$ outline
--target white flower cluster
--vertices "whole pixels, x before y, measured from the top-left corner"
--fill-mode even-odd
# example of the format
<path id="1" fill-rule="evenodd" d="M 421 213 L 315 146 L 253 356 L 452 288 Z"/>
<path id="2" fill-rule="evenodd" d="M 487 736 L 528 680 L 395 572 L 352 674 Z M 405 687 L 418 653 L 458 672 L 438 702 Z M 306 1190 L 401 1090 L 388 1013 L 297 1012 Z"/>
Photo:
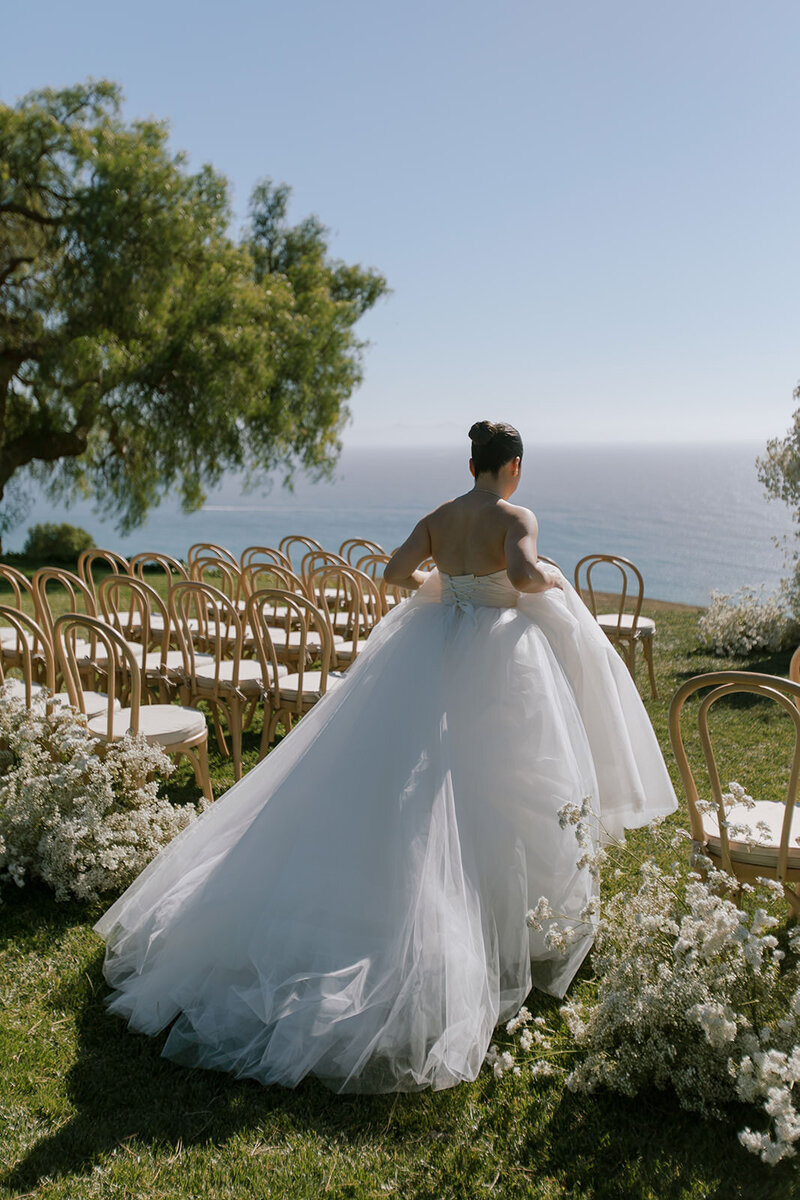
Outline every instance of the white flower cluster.
<path id="1" fill-rule="evenodd" d="M 542 1054 L 553 1050 L 552 1039 L 546 1031 L 546 1020 L 541 1017 L 534 1018 L 526 1007 L 522 1007 L 516 1017 L 507 1022 L 504 1032 L 512 1038 L 518 1033 L 518 1049 L 527 1054 L 534 1051 Z M 493 1043 L 489 1048 L 485 1061 L 497 1079 L 510 1072 L 516 1075 L 521 1074 L 521 1069 L 514 1056 L 514 1052 L 508 1049 L 504 1050 Z M 539 1058 L 530 1065 L 529 1072 L 533 1078 L 544 1077 L 555 1074 L 558 1069 L 550 1060 Z"/>
<path id="2" fill-rule="evenodd" d="M 744 657 L 757 650 L 777 651 L 795 643 L 800 637 L 800 627 L 795 619 L 789 615 L 787 597 L 781 592 L 767 596 L 752 588 L 742 588 L 737 593 L 729 594 L 711 591 L 709 607 L 699 618 L 698 627 L 701 643 L 719 656 Z"/>
<path id="3" fill-rule="evenodd" d="M 22 887 L 27 877 L 36 877 L 52 887 L 58 900 L 73 897 L 87 901 L 130 883 L 159 850 L 198 814 L 195 805 L 175 806 L 158 794 L 159 778 L 173 771 L 173 764 L 159 747 L 149 745 L 143 736 L 127 737 L 97 753 L 98 743 L 86 730 L 85 718 L 64 705 L 49 715 L 42 704 L 29 711 L 21 701 L 0 692 L 0 875 Z"/>
<path id="4" fill-rule="evenodd" d="M 771 842 L 773 833 L 766 821 L 758 820 L 753 827 L 749 822 L 731 819 L 731 812 L 733 808 L 751 810 L 755 807 L 755 801 L 738 782 L 730 782 L 728 792 L 722 794 L 722 801 L 725 814 L 722 824 L 726 830 L 729 838 L 744 843 L 751 849 Z M 719 816 L 718 806 L 714 800 L 697 799 L 697 808 L 701 813 Z"/>
<path id="5" fill-rule="evenodd" d="M 794 1155 L 800 1134 L 800 1046 L 800 929 L 792 926 L 784 940 L 788 953 L 780 949 L 776 931 L 780 921 L 769 909 L 784 894 L 781 884 L 771 879 L 743 885 L 712 867 L 711 860 L 695 857 L 705 874 L 675 865 L 667 872 L 651 856 L 639 862 L 639 884 L 602 901 L 593 954 L 594 978 L 580 983 L 572 999 L 560 1009 L 576 1062 L 565 1081 L 572 1090 L 590 1092 L 604 1086 L 630 1096 L 653 1085 L 674 1090 L 683 1108 L 720 1115 L 725 1104 L 738 1100 L 759 1106 L 766 1118 L 766 1130 L 745 1129 L 739 1136 L 743 1145 L 769 1164 Z M 542 1062 L 552 1062 L 552 1046 L 558 1030 L 539 1030 L 540 1038 L 523 1036 L 531 1031 L 527 1009 L 505 1027 L 508 1034 L 523 1033 L 508 1051 L 493 1047 L 492 1064 L 496 1076 L 517 1068 L 520 1053 L 537 1055 L 535 1074 L 544 1074 Z M 544 896 L 527 915 L 527 924 L 540 928 L 555 915 Z M 748 807 L 745 790 L 732 783 L 729 799 Z M 671 844 L 691 841 L 686 831 L 678 831 Z M 565 824 L 578 824 L 578 814 L 565 812 Z M 663 845 L 663 838 L 654 828 L 651 835 Z"/>

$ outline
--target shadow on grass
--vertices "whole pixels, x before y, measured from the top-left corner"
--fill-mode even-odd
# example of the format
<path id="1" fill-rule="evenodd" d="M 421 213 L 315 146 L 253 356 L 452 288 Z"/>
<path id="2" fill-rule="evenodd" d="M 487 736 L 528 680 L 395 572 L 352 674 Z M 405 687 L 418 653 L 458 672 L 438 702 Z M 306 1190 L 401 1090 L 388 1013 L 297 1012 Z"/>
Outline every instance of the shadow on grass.
<path id="1" fill-rule="evenodd" d="M 130 1033 L 122 1021 L 107 1014 L 102 1001 L 108 990 L 102 976 L 102 948 L 86 970 L 65 983 L 53 1000 L 57 1007 L 71 1009 L 77 1015 L 78 1055 L 65 1080 L 65 1091 L 76 1113 L 52 1135 L 41 1139 L 0 1183 L 14 1192 L 30 1192 L 45 1176 L 53 1178 L 79 1174 L 119 1144 L 134 1141 L 169 1150 L 209 1142 L 221 1145 L 236 1132 L 272 1127 L 272 1131 L 308 1130 L 357 1132 L 387 1120 L 394 1097 L 336 1097 L 311 1078 L 294 1090 L 261 1085 L 214 1072 L 181 1068 L 159 1057 L 163 1039 Z"/>
<path id="2" fill-rule="evenodd" d="M 487 1076 L 451 1091 L 404 1096 L 334 1096 L 311 1078 L 293 1091 L 235 1079 L 223 1074 L 181 1068 L 159 1057 L 162 1040 L 129 1033 L 122 1022 L 106 1014 L 103 1004 L 102 952 L 100 948 L 85 970 L 66 981 L 53 1003 L 76 1014 L 78 1030 L 77 1058 L 64 1082 L 75 1115 L 53 1134 L 40 1140 L 0 1182 L 13 1194 L 32 1193 L 42 1181 L 80 1175 L 119 1145 L 147 1146 L 168 1156 L 181 1146 L 223 1145 L 234 1135 L 247 1132 L 273 1142 L 309 1133 L 379 1148 L 392 1143 L 409 1168 L 400 1194 L 425 1200 L 447 1197 L 472 1199 L 500 1176 L 499 1196 L 562 1195 L 591 1200 L 674 1200 L 691 1197 L 728 1200 L 741 1196 L 778 1200 L 790 1194 L 796 1175 L 789 1166 L 767 1169 L 737 1145 L 738 1112 L 729 1123 L 707 1122 L 679 1110 L 673 1096 L 661 1092 L 631 1100 L 608 1094 L 580 1098 L 551 1086 L 538 1095 L 524 1078 L 516 1079 L 514 1095 Z M 559 1192 L 533 1190 L 533 1181 L 557 1181 Z"/>
<path id="3" fill-rule="evenodd" d="M 767 1167 L 740 1146 L 735 1131 L 746 1123 L 749 1113 L 734 1109 L 723 1123 L 680 1110 L 672 1093 L 651 1092 L 631 1099 L 604 1092 L 589 1099 L 564 1091 L 548 1123 L 547 1149 L 543 1152 L 532 1138 L 526 1149 L 529 1162 L 543 1174 L 557 1177 L 567 1193 L 588 1200 L 678 1200 L 689 1196 L 712 1200 L 734 1200 L 743 1197 L 777 1200 L 792 1194 L 797 1181 L 793 1165 L 785 1163 L 775 1168 Z M 592 1155 L 573 1154 L 575 1144 L 594 1146 Z"/>
<path id="4" fill-rule="evenodd" d="M 688 660 L 700 658 L 707 664 L 703 672 L 695 670 L 674 671 L 675 679 L 684 679 L 706 671 L 719 670 L 745 670 L 788 677 L 789 664 L 792 656 L 792 651 L 781 651 L 736 661 L 725 658 L 717 660 L 712 658 L 706 648 L 697 647 L 687 651 L 684 657 Z"/>

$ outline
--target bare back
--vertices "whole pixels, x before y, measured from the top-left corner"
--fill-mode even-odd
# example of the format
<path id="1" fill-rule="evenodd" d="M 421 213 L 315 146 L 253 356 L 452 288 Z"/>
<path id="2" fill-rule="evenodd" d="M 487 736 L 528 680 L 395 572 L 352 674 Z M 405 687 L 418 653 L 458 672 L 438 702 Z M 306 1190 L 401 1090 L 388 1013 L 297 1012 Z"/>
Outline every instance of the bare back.
<path id="1" fill-rule="evenodd" d="M 403 544 L 394 553 L 385 568 L 384 577 L 387 583 L 411 589 L 419 587 L 426 577 L 417 569 L 425 559 L 432 557 L 439 570 L 445 574 L 485 576 L 505 569 L 510 582 L 520 591 L 535 592 L 563 585 L 560 573 L 538 564 L 537 549 L 538 526 L 534 514 L 526 508 L 510 504 L 507 499 L 515 490 L 519 477 L 519 456 L 500 467 L 493 479 L 498 486 L 481 487 L 479 478 L 471 491 L 438 507 L 421 520 Z"/>
<path id="2" fill-rule="evenodd" d="M 519 508 L 488 492 L 473 490 L 440 506 L 425 518 L 430 539 L 431 555 L 440 570 L 451 575 L 487 575 L 506 568 L 506 540 L 509 532 L 518 520 Z"/>

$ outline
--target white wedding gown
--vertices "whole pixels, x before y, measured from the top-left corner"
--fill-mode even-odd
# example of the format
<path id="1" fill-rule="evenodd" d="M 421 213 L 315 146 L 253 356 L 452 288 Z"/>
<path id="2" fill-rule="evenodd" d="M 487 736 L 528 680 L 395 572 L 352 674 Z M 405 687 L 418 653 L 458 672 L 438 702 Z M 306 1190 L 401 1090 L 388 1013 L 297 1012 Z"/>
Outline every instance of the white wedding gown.
<path id="1" fill-rule="evenodd" d="M 525 926 L 525 912 L 544 894 L 558 913 L 574 919 L 594 892 L 591 874 L 575 864 L 580 851 L 572 828 L 560 829 L 557 810 L 588 795 L 610 835 L 674 810 L 676 798 L 646 712 L 625 666 L 570 586 L 536 595 L 519 595 L 503 571 L 483 577 L 433 574 L 414 597 L 403 602 L 377 626 L 354 666 L 276 749 L 170 844 L 102 918 L 96 928 L 107 941 L 105 975 L 114 990 L 109 1008 L 149 1035 L 170 1027 L 163 1053 L 176 1061 L 292 1086 L 311 1072 L 335 1090 L 378 1092 L 447 1087 L 477 1076 L 497 1022 L 515 1014 L 533 985 L 561 997 L 591 945 L 591 930 L 561 955 Z"/>

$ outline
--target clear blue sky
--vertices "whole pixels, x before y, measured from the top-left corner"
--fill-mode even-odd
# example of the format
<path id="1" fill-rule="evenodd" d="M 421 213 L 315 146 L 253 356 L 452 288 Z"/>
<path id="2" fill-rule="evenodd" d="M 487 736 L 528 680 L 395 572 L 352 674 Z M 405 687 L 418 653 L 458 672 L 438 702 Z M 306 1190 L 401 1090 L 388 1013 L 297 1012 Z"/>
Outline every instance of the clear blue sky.
<path id="1" fill-rule="evenodd" d="M 289 0 L 159 0 L 16 4 L 4 0 L 0 29 L 0 99 L 8 103 L 37 87 L 67 85 L 94 75 L 123 84 L 127 115 L 169 118 L 174 148 L 186 150 L 194 167 L 208 160 L 231 179 L 240 224 L 253 181 L 265 175 L 292 185 L 294 218 L 315 211 L 331 229 L 334 254 L 381 268 L 394 290 L 361 326 L 371 343 L 346 442 L 457 441 L 477 416 L 513 420 L 531 441 L 766 439 L 787 427 L 800 370 L 798 275 L 800 7 L 795 0 L 675 0 L 662 5 L 632 0 Z"/>

